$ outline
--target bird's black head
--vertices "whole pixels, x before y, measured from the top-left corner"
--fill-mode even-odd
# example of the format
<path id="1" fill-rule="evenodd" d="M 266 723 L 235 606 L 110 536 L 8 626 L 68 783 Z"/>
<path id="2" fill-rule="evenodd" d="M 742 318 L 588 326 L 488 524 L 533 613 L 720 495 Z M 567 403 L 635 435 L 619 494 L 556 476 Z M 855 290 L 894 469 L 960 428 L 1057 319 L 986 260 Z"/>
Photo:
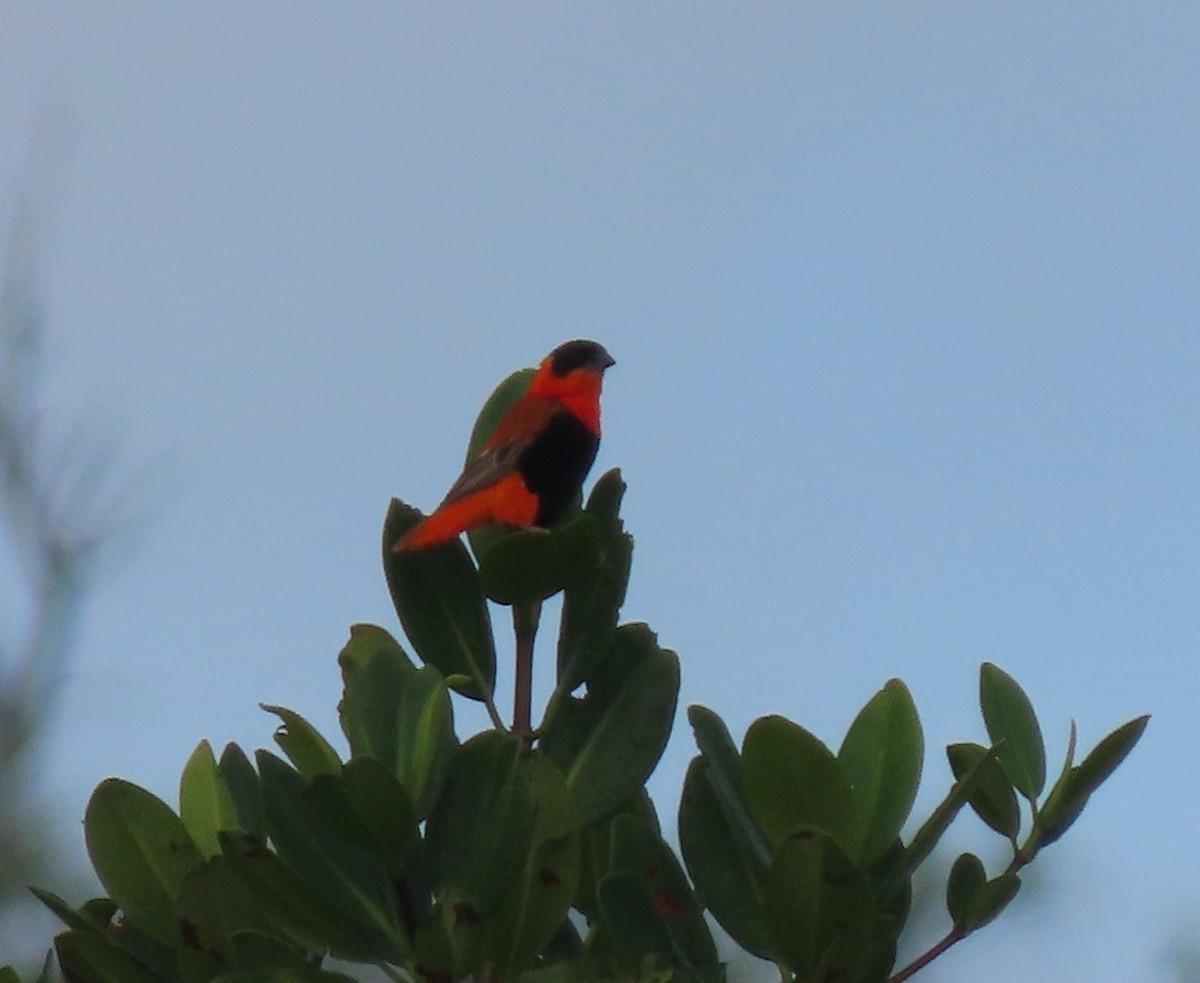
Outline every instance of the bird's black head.
<path id="1" fill-rule="evenodd" d="M 585 369 L 596 372 L 602 372 L 616 363 L 603 346 L 593 341 L 580 339 L 567 342 L 554 349 L 549 356 L 551 371 L 556 377 L 561 377 L 576 369 Z"/>

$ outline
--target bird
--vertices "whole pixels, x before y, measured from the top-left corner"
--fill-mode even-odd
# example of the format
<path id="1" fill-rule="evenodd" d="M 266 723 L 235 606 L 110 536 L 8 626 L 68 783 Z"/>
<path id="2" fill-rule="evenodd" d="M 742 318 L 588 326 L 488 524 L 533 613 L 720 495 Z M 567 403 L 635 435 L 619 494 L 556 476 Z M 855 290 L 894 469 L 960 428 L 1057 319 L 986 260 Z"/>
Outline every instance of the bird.
<path id="1" fill-rule="evenodd" d="M 506 411 L 476 457 L 469 461 L 436 510 L 400 537 L 393 547 L 394 552 L 425 549 L 448 543 L 467 531 L 499 523 L 517 529 L 551 528 L 575 498 L 595 458 L 600 443 L 600 398 L 603 375 L 616 362 L 601 343 L 578 338 L 559 345 L 540 362 L 527 388 Z"/>

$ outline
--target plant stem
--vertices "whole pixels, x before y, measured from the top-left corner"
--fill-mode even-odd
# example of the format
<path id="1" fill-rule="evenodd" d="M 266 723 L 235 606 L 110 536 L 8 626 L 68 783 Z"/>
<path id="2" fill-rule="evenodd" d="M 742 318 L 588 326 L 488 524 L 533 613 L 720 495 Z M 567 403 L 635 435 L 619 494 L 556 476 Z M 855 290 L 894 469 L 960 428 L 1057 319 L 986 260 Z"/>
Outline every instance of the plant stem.
<path id="1" fill-rule="evenodd" d="M 494 728 L 498 730 L 506 730 L 503 720 L 492 696 L 486 693 L 484 695 L 484 705 Z"/>
<path id="2" fill-rule="evenodd" d="M 525 603 L 514 603 L 513 610 L 516 657 L 514 692 L 513 732 L 521 738 L 527 747 L 530 743 L 532 736 L 531 711 L 534 645 L 541 609 L 541 600 Z"/>
<path id="3" fill-rule="evenodd" d="M 945 937 L 907 966 L 889 978 L 887 983 L 902 983 L 950 948 L 973 932 L 974 928 L 968 929 L 956 926 Z M 1004 874 L 1016 874 L 1033 860 L 1036 853 L 1036 845 L 1032 836 L 1025 846 L 1015 852 L 1013 859 L 1005 870 Z"/>
<path id="4" fill-rule="evenodd" d="M 887 983 L 902 983 L 907 980 L 962 939 L 968 933 L 959 928 L 955 927 L 940 941 L 908 965 L 888 979 Z"/>

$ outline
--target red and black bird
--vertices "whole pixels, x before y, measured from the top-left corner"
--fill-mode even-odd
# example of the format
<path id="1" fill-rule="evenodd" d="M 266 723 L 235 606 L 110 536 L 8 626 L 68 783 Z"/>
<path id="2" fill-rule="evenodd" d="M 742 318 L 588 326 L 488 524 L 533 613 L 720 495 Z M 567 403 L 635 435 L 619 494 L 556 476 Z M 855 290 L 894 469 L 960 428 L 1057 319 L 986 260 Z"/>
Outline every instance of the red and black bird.
<path id="1" fill-rule="evenodd" d="M 600 396 L 604 370 L 616 363 L 603 346 L 591 340 L 573 340 L 556 347 L 539 365 L 526 391 L 517 399 L 499 421 L 476 458 L 470 461 L 435 512 L 404 534 L 393 547 L 395 551 L 418 549 L 444 544 L 464 532 L 492 524 L 502 524 L 516 528 L 550 527 L 559 519 L 579 491 L 597 453 L 600 439 Z"/>

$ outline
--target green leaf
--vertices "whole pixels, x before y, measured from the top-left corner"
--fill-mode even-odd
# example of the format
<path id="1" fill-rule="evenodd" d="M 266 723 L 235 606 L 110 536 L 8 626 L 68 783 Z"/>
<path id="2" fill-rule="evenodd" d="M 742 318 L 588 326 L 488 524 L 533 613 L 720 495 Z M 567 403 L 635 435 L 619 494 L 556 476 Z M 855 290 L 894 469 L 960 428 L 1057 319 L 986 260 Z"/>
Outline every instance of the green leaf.
<path id="1" fill-rule="evenodd" d="M 746 797 L 754 816 L 769 839 L 779 845 L 798 828 L 816 828 L 844 843 L 854 837 L 861 824 L 852 789 L 838 760 L 820 740 L 800 726 L 779 716 L 769 716 L 757 719 L 746 732 L 742 751 L 742 773 Z"/>
<path id="2" fill-rule="evenodd" d="M 651 891 L 636 872 L 622 871 L 606 877 L 599 886 L 599 894 L 603 945 L 611 954 L 616 979 L 623 981 L 643 981 L 647 969 L 651 970 L 650 979 L 665 979 L 685 983 L 717 983 L 724 978 L 720 965 L 714 962 L 693 962 L 694 954 L 681 946 L 680 939 L 672 933 L 670 921 L 656 905 Z M 658 967 L 670 967 L 671 973 L 664 977 L 653 970 Z M 606 974 L 603 979 L 614 978 Z"/>
<path id="3" fill-rule="evenodd" d="M 186 956 L 191 973 L 196 978 L 208 979 L 217 973 L 231 969 L 235 964 L 234 935 L 248 930 L 271 931 L 272 924 L 254 896 L 244 889 L 229 859 L 222 855 L 210 859 L 206 865 L 190 872 L 181 884 L 176 909 L 181 939 L 180 956 Z"/>
<path id="4" fill-rule="evenodd" d="M 374 937 L 373 956 L 398 962 L 407 950 L 407 940 L 401 926 L 385 861 L 364 844 L 370 840 L 344 797 L 337 795 L 338 781 L 331 776 L 318 776 L 311 785 L 276 756 L 262 750 L 256 753 L 270 835 L 283 860 L 356 923 L 369 929 Z"/>
<path id="5" fill-rule="evenodd" d="M 380 762 L 372 758 L 353 758 L 347 763 L 339 777 L 340 790 L 369 840 L 370 847 L 385 859 L 389 876 L 397 878 L 404 873 L 410 852 L 419 839 L 415 809 L 408 795 L 392 773 Z"/>
<path id="6" fill-rule="evenodd" d="M 331 745 L 313 726 L 297 713 L 286 708 L 274 705 L 260 704 L 261 709 L 280 717 L 282 724 L 274 733 L 274 739 L 303 777 L 312 778 L 321 774 L 336 775 L 342 768 L 341 760 Z"/>
<path id="7" fill-rule="evenodd" d="M 76 911 L 60 898 L 50 892 L 32 888 L 31 892 L 74 932 L 102 937 L 108 943 L 121 949 L 150 971 L 160 976 L 173 974 L 177 963 L 174 944 L 156 940 L 141 930 L 132 918 L 117 918 L 120 909 L 110 898 L 98 898 L 88 901 Z M 49 953 L 46 964 L 36 979 L 36 983 L 45 983 L 49 978 L 49 970 L 52 960 Z"/>
<path id="8" fill-rule="evenodd" d="M 144 932 L 136 922 L 126 917 L 113 916 L 113 926 L 108 933 L 108 940 L 161 979 L 169 979 L 177 974 L 179 961 L 177 957 L 176 946 L 156 939 Z"/>
<path id="9" fill-rule="evenodd" d="M 242 749 L 237 744 L 229 743 L 224 749 L 218 765 L 218 771 L 222 782 L 229 791 L 234 805 L 238 821 L 236 825 L 260 840 L 266 840 L 266 825 L 258 776 Z"/>
<path id="10" fill-rule="evenodd" d="M 887 866 L 882 876 L 882 883 L 876 894 L 882 898 L 887 898 L 904 889 L 916 868 L 926 860 L 960 810 L 974 793 L 981 778 L 987 761 L 994 760 L 995 750 L 991 748 L 969 771 L 956 781 L 946 796 L 929 817 L 919 828 L 910 841 Z"/>
<path id="11" fill-rule="evenodd" d="M 679 685 L 679 662 L 675 652 L 658 647 L 656 635 L 644 624 L 625 624 L 615 631 L 611 653 L 601 673 L 589 682 L 585 698 L 567 697 L 547 727 L 538 747 L 562 770 L 575 798 L 582 825 L 587 827 L 615 811 L 630 795 L 643 785 L 664 750 L 674 717 Z"/>
<path id="12" fill-rule="evenodd" d="M 239 971 L 222 975 L 213 979 L 211 983 L 356 983 L 353 978 L 342 974 L 313 967 L 293 967 L 292 966 L 261 970 Z"/>
<path id="13" fill-rule="evenodd" d="M 598 523 L 592 516 L 580 515 L 573 519 L 558 523 L 552 531 L 537 529 L 513 532 L 501 537 L 480 555 L 480 581 L 486 595 L 496 603 L 527 605 L 547 598 L 598 569 L 601 561 L 601 552 Z"/>
<path id="14" fill-rule="evenodd" d="M 55 950 L 62 973 L 66 980 L 87 983 L 163 983 L 157 975 L 103 937 L 87 933 L 68 931 L 55 938 Z"/>
<path id="15" fill-rule="evenodd" d="M 581 866 L 580 885 L 573 903 L 574 907 L 592 921 L 599 917 L 598 887 L 601 881 L 613 872 L 612 854 L 613 828 L 620 816 L 631 815 L 661 835 L 661 828 L 654 805 L 644 787 L 641 787 L 619 806 L 613 814 L 602 820 L 583 828 L 581 846 Z"/>
<path id="16" fill-rule="evenodd" d="M 427 823 L 426 842 L 439 889 L 457 888 L 467 899 L 476 917 L 493 911 L 523 870 L 531 847 L 535 816 L 535 800 L 519 767 L 521 741 L 507 732 L 485 731 L 462 745 L 455 757 L 442 796 Z"/>
<path id="17" fill-rule="evenodd" d="M 1067 768 L 1045 801 L 1037 820 L 1036 839 L 1040 847 L 1058 840 L 1080 815 L 1091 795 L 1112 773 L 1126 757 L 1141 737 L 1150 718 L 1145 715 L 1127 722 L 1106 736 L 1084 759 L 1078 766 Z"/>
<path id="18" fill-rule="evenodd" d="M 472 682 L 459 690 L 463 695 L 479 700 L 494 693 L 496 661 L 491 622 L 477 571 L 461 541 L 430 549 L 393 552 L 393 545 L 405 531 L 420 521 L 420 512 L 393 498 L 384 524 L 383 539 L 383 562 L 389 590 L 404 631 L 423 662 L 437 667 L 444 677 L 465 676 Z"/>
<path id="19" fill-rule="evenodd" d="M 1031 801 L 1035 800 L 1044 787 L 1046 765 L 1044 744 L 1040 727 L 1029 699 L 1013 678 L 992 663 L 983 663 L 980 676 L 980 703 L 986 727 L 992 743 L 997 749 L 997 758 L 1014 788 Z"/>
<path id="20" fill-rule="evenodd" d="M 242 970 L 272 970 L 292 968 L 307 968 L 310 955 L 304 947 L 275 935 L 251 930 L 244 930 L 234 933 L 231 940 L 234 952 L 234 963 Z"/>
<path id="21" fill-rule="evenodd" d="M 972 743 L 958 743 L 947 746 L 947 756 L 955 778 L 959 780 L 978 766 L 979 770 L 968 800 L 973 810 L 992 829 L 1011 840 L 1015 840 L 1020 828 L 1020 810 L 1014 789 L 993 753 L 983 746 Z"/>
<path id="22" fill-rule="evenodd" d="M 217 835 L 219 831 L 238 828 L 239 821 L 234 799 L 221 774 L 208 741 L 202 740 L 189 758 L 182 773 L 180 783 L 180 816 L 193 841 L 207 858 L 221 854 Z"/>
<path id="23" fill-rule="evenodd" d="M 539 753 L 533 752 L 519 760 L 519 772 L 528 785 L 535 804 L 535 821 L 530 849 L 522 871 L 491 918 L 486 920 L 481 946 L 484 960 L 496 969 L 498 978 L 514 978 L 519 971 L 527 968 L 551 941 L 562 926 L 578 885 L 580 873 L 580 831 L 578 817 L 570 791 L 558 770 Z"/>
<path id="24" fill-rule="evenodd" d="M 111 898 L 149 935 L 164 942 L 173 942 L 176 937 L 174 910 L 175 897 L 185 875 L 203 865 L 203 858 L 178 816 L 161 800 L 132 783 L 113 778 L 102 781 L 90 798 L 85 814 L 84 827 L 89 856 L 99 878 Z"/>
<path id="25" fill-rule="evenodd" d="M 357 920 L 354 907 L 335 901 L 321 892 L 252 837 L 241 833 L 222 833 L 220 838 L 223 851 L 244 890 L 278 931 L 308 949 L 320 952 L 327 949 L 341 958 L 363 961 L 378 960 L 381 946 L 377 931 Z"/>
<path id="26" fill-rule="evenodd" d="M 923 736 L 916 708 L 902 680 L 892 679 L 872 698 L 854 720 L 838 752 L 838 762 L 853 791 L 861 824 L 857 836 L 848 845 L 850 854 L 865 868 L 872 866 L 895 842 L 914 804 L 922 770 L 924 751 Z"/>
<path id="27" fill-rule="evenodd" d="M 351 625 L 349 638 L 338 655 L 338 664 L 342 674 L 344 686 L 348 684 L 378 657 L 394 663 L 398 670 L 416 670 L 417 668 L 398 641 L 387 631 L 381 627 L 367 623 Z"/>
<path id="28" fill-rule="evenodd" d="M 118 910 L 111 902 L 107 911 L 97 911 L 86 907 L 78 911 L 72 908 L 62 898 L 51 892 L 31 886 L 30 892 L 69 928 L 76 931 L 102 935 L 107 934 L 111 923 L 112 915 Z"/>
<path id="29" fill-rule="evenodd" d="M 481 935 L 481 918 L 471 904 L 457 888 L 447 888 L 441 892 L 430 917 L 422 919 L 413 933 L 414 945 L 413 965 L 420 967 L 420 980 L 427 981 L 459 980 L 471 976 L 479 961 L 479 946 Z"/>
<path id="30" fill-rule="evenodd" d="M 1014 873 L 1004 873 L 980 886 L 965 900 L 955 921 L 956 927 L 965 932 L 972 932 L 986 925 L 1001 913 L 1017 894 L 1021 885 L 1020 877 Z"/>
<path id="31" fill-rule="evenodd" d="M 817 829 L 795 831 L 781 842 L 765 883 L 765 906 L 768 926 L 773 938 L 772 950 L 781 954 L 785 963 L 802 979 L 850 979 L 867 952 L 874 911 L 868 879 L 831 837 Z"/>
<path id="32" fill-rule="evenodd" d="M 433 665 L 417 669 L 395 648 L 382 645 L 365 658 L 346 656 L 352 645 L 361 650 L 360 637 L 369 626 L 356 626 L 340 660 L 344 681 L 344 694 L 339 706 L 339 717 L 354 757 L 371 757 L 390 769 L 413 800 L 419 818 L 425 818 L 439 797 L 457 741 L 453 729 L 453 713 L 447 685 Z"/>
<path id="33" fill-rule="evenodd" d="M 751 813 L 745 796 L 741 756 L 725 724 L 715 712 L 701 705 L 694 705 L 688 708 L 688 720 L 692 727 L 696 742 L 708 766 L 708 779 L 731 828 L 736 829 L 740 837 L 744 837 L 746 846 L 752 853 L 752 861 L 763 870 L 771 863 L 775 847 L 766 836 Z"/>
<path id="34" fill-rule="evenodd" d="M 719 962 L 715 946 L 701 911 L 677 858 L 655 829 L 635 815 L 624 814 L 616 817 L 612 826 L 611 867 L 613 874 L 635 877 L 648 894 L 655 917 L 661 922 L 670 941 L 668 949 L 647 950 L 663 956 L 680 971 L 690 970 L 700 979 L 720 979 Z M 600 884 L 602 907 L 605 881 Z"/>
<path id="35" fill-rule="evenodd" d="M 636 970 L 646 954 L 662 954 L 663 961 L 668 961 L 672 955 L 672 941 L 662 921 L 658 916 L 649 893 L 636 875 L 629 873 L 609 875 L 599 885 L 598 898 L 601 923 L 606 929 L 605 938 L 614 958 L 615 975 L 619 979 L 636 979 Z"/>
<path id="36" fill-rule="evenodd" d="M 616 627 L 620 608 L 624 602 L 632 562 L 633 540 L 625 531 L 619 516 L 619 508 L 626 486 L 616 468 L 601 477 L 594 486 L 584 512 L 598 521 L 599 562 L 565 586 L 557 652 L 558 666 L 558 685 L 565 692 L 571 692 L 597 672 L 609 650 Z"/>
<path id="37" fill-rule="evenodd" d="M 760 860 L 756 844 L 763 834 L 754 826 L 752 832 L 731 818 L 714 786 L 712 762 L 706 757 L 695 757 L 686 774 L 679 812 L 679 840 L 682 854 L 700 899 L 720 924 L 741 947 L 763 959 L 772 957 L 763 907 L 763 887 L 768 865 Z M 743 806 L 739 814 L 749 817 Z"/>
<path id="38" fill-rule="evenodd" d="M 952 866 L 947 883 L 946 900 L 947 908 L 956 928 L 965 928 L 970 904 L 973 898 L 987 884 L 987 876 L 983 864 L 976 855 L 967 852 L 960 855 Z"/>

